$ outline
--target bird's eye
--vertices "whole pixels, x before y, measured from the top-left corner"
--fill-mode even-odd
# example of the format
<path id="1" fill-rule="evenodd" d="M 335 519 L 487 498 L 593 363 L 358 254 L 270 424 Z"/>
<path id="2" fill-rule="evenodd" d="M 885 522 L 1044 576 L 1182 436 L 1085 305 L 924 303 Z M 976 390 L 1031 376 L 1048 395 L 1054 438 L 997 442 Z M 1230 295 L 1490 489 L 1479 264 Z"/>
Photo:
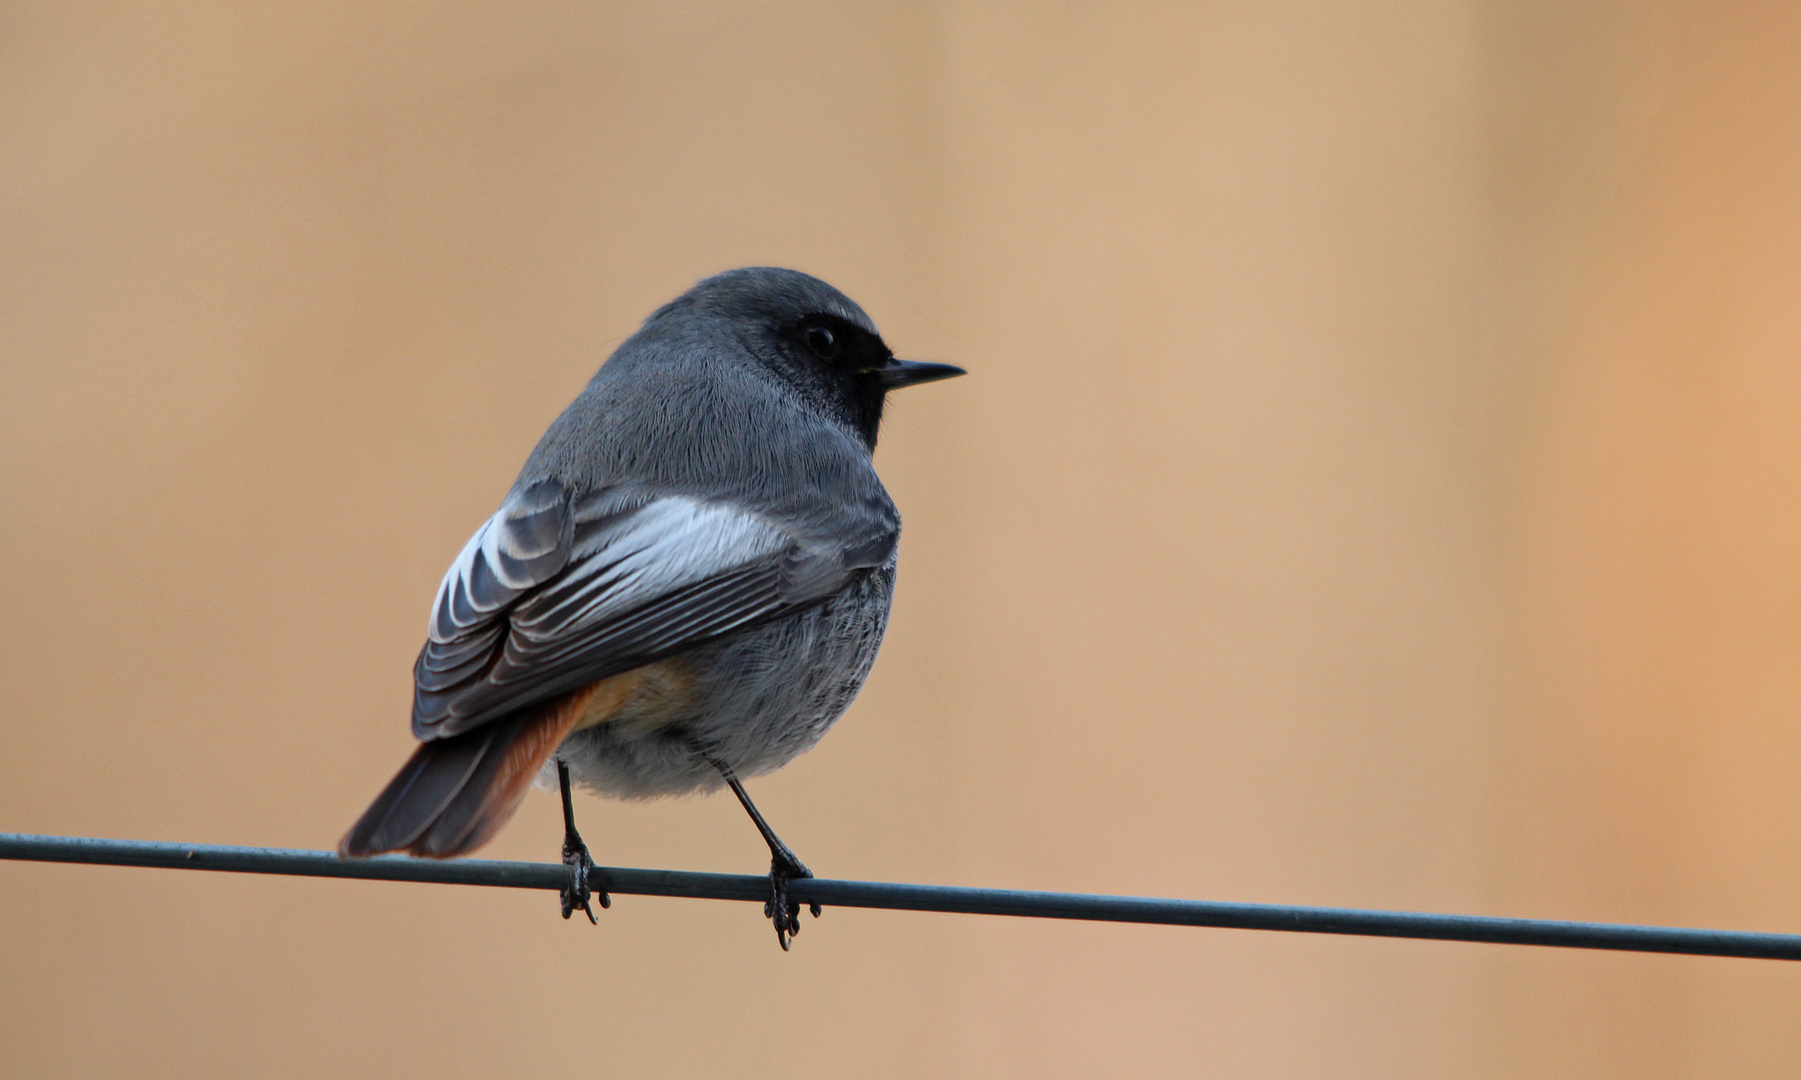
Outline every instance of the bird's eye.
<path id="1" fill-rule="evenodd" d="M 818 357 L 825 360 L 835 359 L 840 351 L 840 345 L 836 336 L 830 329 L 820 326 L 809 327 L 804 333 L 803 339 L 808 348 Z"/>

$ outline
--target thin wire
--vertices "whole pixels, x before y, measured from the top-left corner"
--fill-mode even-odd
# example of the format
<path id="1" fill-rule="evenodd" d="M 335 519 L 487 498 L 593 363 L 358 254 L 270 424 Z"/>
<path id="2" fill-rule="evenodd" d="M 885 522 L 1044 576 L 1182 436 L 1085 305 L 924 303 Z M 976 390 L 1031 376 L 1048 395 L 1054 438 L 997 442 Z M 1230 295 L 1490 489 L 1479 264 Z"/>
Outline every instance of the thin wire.
<path id="1" fill-rule="evenodd" d="M 788 883 L 794 901 L 832 906 L 1230 928 L 1788 960 L 1801 960 L 1801 935 L 1421 913 L 987 889 L 803 878 Z M 443 861 L 394 856 L 342 860 L 332 852 L 0 833 L 0 859 L 171 868 L 561 890 L 569 879 L 569 868 L 561 864 L 460 859 Z M 596 888 L 613 894 L 684 897 L 764 902 L 771 886 L 766 876 L 605 867 L 589 871 Z"/>

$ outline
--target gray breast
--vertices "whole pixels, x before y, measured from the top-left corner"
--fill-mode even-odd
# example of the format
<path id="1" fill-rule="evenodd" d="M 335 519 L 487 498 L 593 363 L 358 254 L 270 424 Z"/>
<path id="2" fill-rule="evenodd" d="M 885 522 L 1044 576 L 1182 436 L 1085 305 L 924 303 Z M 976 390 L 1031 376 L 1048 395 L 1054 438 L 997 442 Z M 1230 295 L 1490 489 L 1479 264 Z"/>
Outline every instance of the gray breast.
<path id="1" fill-rule="evenodd" d="M 857 576 L 847 587 L 818 606 L 705 643 L 681 655 L 680 661 L 693 682 L 685 697 L 691 704 L 671 714 L 666 707 L 639 717 L 628 712 L 613 721 L 572 734 L 557 755 L 569 765 L 573 779 L 600 793 L 621 798 L 647 798 L 717 788 L 722 780 L 701 752 L 728 764 L 742 778 L 775 770 L 815 743 L 851 703 L 872 666 L 886 626 L 894 582 L 893 558 L 886 565 Z"/>

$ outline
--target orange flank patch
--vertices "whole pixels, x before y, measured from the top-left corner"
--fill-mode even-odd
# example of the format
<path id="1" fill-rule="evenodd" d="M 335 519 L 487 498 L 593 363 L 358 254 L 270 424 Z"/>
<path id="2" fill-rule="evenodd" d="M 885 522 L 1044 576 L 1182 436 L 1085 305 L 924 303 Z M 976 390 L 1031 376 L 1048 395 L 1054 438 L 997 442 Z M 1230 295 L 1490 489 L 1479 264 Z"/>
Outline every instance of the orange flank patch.
<path id="1" fill-rule="evenodd" d="M 616 719 L 643 679 L 646 668 L 637 668 L 593 683 L 579 692 L 588 695 L 581 713 L 571 731 L 582 730 Z"/>
<path id="2" fill-rule="evenodd" d="M 591 685 L 584 690 L 592 693 L 580 722 L 571 730 L 579 730 L 611 722 L 620 722 L 635 728 L 654 729 L 676 721 L 689 714 L 694 701 L 695 677 L 688 664 L 679 658 L 670 658 L 619 674 Z"/>

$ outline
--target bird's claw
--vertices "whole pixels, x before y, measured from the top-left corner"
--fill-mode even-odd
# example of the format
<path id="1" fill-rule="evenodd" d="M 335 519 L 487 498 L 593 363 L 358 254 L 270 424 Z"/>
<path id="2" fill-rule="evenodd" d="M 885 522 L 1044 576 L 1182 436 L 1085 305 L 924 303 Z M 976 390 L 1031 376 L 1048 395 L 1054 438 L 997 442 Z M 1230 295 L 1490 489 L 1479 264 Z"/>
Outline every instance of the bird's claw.
<path id="1" fill-rule="evenodd" d="M 571 833 L 566 837 L 562 852 L 562 861 L 570 870 L 569 880 L 561 889 L 561 908 L 563 917 L 567 921 L 578 908 L 584 911 L 593 924 L 599 924 L 590 904 L 591 899 L 598 899 L 603 908 L 610 908 L 610 897 L 603 887 L 597 893 L 592 888 L 589 875 L 595 866 L 587 847 L 578 834 Z"/>
<path id="2" fill-rule="evenodd" d="M 784 859 L 778 855 L 772 861 L 770 877 L 771 885 L 770 899 L 764 904 L 764 913 L 773 923 L 781 949 L 788 951 L 793 938 L 800 930 L 799 915 L 800 903 L 788 898 L 788 883 L 795 879 L 813 877 L 811 871 L 794 858 Z M 822 908 L 817 902 L 807 904 L 812 917 L 819 918 Z"/>

